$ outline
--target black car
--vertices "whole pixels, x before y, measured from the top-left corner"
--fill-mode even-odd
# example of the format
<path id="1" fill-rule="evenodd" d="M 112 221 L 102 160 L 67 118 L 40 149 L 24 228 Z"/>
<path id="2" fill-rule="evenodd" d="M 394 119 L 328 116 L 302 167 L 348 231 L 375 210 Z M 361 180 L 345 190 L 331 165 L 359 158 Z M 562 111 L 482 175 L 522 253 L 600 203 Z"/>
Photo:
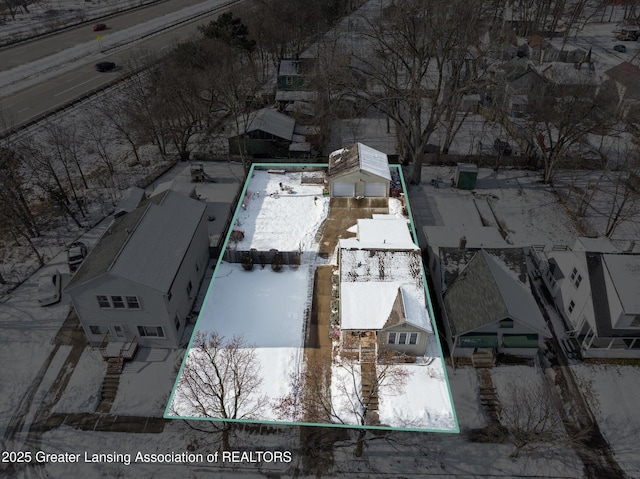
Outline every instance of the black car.
<path id="1" fill-rule="evenodd" d="M 613 48 L 614 50 L 618 52 L 624 53 L 626 52 L 626 48 L 625 45 L 615 45 Z"/>
<path id="2" fill-rule="evenodd" d="M 512 154 L 512 149 L 508 142 L 506 141 L 501 140 L 497 137 L 494 142 L 494 147 L 497 152 L 502 155 L 508 156 Z"/>
<path id="3" fill-rule="evenodd" d="M 106 72 L 115 69 L 115 63 L 111 62 L 100 62 L 95 65 L 95 69 L 100 72 Z"/>

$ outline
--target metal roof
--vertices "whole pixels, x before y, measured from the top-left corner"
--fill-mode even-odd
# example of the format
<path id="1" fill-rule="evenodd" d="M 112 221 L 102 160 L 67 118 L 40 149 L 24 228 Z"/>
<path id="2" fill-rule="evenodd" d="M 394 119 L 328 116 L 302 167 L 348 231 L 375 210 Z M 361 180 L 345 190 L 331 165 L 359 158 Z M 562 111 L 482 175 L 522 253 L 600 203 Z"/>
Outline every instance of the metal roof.
<path id="1" fill-rule="evenodd" d="M 387 155 L 380 151 L 376 150 L 361 143 L 357 143 L 349 147 L 334 151 L 329 157 L 329 175 L 333 176 L 358 170 L 370 173 L 390 181 L 391 179 Z"/>

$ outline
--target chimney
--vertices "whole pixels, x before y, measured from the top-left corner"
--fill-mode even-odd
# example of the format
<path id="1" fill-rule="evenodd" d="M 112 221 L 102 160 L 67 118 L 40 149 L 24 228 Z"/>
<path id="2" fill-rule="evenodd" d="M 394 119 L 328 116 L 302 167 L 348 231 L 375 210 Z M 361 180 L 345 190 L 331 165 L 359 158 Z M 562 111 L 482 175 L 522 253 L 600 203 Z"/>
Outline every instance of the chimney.
<path id="1" fill-rule="evenodd" d="M 464 235 L 460 237 L 459 244 L 459 249 L 461 250 L 465 250 L 466 248 L 467 241 L 466 236 L 465 237 Z"/>

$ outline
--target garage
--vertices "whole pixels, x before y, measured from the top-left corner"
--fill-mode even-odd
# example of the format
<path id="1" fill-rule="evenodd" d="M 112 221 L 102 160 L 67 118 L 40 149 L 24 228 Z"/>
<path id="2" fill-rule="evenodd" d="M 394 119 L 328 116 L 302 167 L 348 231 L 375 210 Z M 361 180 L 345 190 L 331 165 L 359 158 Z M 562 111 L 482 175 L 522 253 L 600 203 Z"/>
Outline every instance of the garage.
<path id="1" fill-rule="evenodd" d="M 357 143 L 348 147 L 337 150 L 329 155 L 329 166 L 328 175 L 331 197 L 380 197 L 385 198 L 389 196 L 391 177 L 387 154 L 379 151 L 360 143 Z"/>
<path id="2" fill-rule="evenodd" d="M 351 197 L 355 196 L 355 183 L 337 182 L 333 184 L 333 189 L 332 196 L 337 197 Z"/>
<path id="3" fill-rule="evenodd" d="M 365 197 L 383 197 L 387 196 L 387 188 L 385 183 L 379 182 L 367 182 L 365 184 L 364 193 Z"/>

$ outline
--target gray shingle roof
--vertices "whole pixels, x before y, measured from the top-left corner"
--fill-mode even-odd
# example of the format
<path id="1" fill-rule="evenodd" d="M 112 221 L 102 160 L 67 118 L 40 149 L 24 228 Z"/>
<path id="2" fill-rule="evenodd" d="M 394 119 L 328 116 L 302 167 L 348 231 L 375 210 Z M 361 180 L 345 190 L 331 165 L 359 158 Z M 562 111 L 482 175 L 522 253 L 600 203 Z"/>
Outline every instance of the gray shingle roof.
<path id="1" fill-rule="evenodd" d="M 484 250 L 476 251 L 470 259 L 468 254 L 461 256 L 458 262 L 459 272 L 449 285 L 444 300 L 446 312 L 453 335 L 463 334 L 500 319 L 508 317 L 524 324 L 549 336 L 548 329 L 536 303 L 527 286 L 526 263 L 521 249 L 504 250 L 494 250 L 492 254 Z M 504 260 L 510 263 L 512 267 L 508 267 Z M 514 261 L 520 256 L 520 261 Z"/>
<path id="2" fill-rule="evenodd" d="M 147 286 L 162 292 L 168 291 L 205 211 L 205 204 L 172 191 L 168 191 L 163 194 L 148 199 L 137 209 L 117 219 L 101 238 L 72 279 L 67 290 L 107 272 Z"/>
<path id="3" fill-rule="evenodd" d="M 234 124 L 233 128 L 233 135 L 240 135 L 254 131 L 262 131 L 280 138 L 290 141 L 292 141 L 295 124 L 295 119 L 283 114 L 272 108 L 263 108 L 245 118 L 240 118 L 239 130 Z"/>

